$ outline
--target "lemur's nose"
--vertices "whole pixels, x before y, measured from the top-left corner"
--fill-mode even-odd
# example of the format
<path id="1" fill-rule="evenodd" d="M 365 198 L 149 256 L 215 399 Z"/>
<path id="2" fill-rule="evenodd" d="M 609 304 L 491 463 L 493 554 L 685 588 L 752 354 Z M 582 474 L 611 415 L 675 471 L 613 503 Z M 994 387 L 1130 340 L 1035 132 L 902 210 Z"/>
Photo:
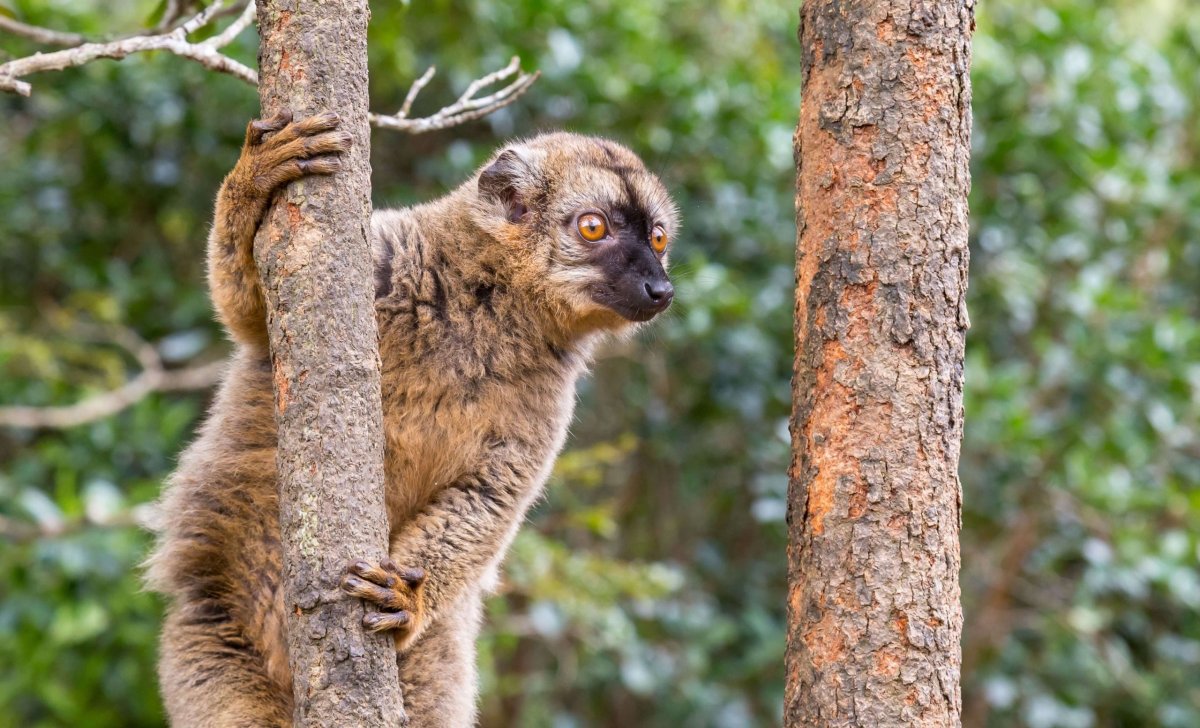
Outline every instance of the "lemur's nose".
<path id="1" fill-rule="evenodd" d="M 672 284 L 668 281 L 664 279 L 658 279 L 649 281 L 644 284 L 645 292 L 652 303 L 658 306 L 665 307 L 673 299 L 674 291 Z"/>

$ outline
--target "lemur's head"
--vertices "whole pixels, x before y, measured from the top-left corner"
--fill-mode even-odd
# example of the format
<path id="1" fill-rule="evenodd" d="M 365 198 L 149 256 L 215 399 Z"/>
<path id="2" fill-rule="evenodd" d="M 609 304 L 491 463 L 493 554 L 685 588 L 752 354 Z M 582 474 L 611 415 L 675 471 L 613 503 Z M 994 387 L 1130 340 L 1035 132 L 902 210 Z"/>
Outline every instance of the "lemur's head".
<path id="1" fill-rule="evenodd" d="M 577 331 L 620 330 L 651 319 L 669 307 L 675 292 L 666 271 L 671 242 L 679 228 L 678 210 L 662 184 L 633 152 L 609 140 L 557 132 L 506 146 L 483 167 L 477 179 L 484 229 L 497 231 L 495 237 L 511 249 L 521 263 L 523 276 L 570 329 Z"/>

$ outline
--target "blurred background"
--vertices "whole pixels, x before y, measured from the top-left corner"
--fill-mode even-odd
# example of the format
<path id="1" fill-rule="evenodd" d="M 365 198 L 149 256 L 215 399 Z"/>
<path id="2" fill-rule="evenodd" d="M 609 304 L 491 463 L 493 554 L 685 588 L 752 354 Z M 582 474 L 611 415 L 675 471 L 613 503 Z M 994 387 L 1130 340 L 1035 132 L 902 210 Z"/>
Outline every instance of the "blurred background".
<path id="1" fill-rule="evenodd" d="M 794 252 L 792 135 L 800 96 L 795 4 L 728 0 L 434 0 L 372 3 L 372 105 L 381 112 L 398 108 L 410 81 L 435 62 L 441 71 L 417 104 L 428 114 L 515 53 L 545 74 L 519 102 L 479 123 L 420 137 L 375 131 L 373 155 L 376 206 L 427 200 L 459 182 L 506 137 L 562 128 L 614 136 L 644 155 L 677 194 L 686 224 L 673 253 L 680 291 L 670 317 L 632 343 L 608 349 L 583 389 L 577 424 L 545 500 L 512 549 L 503 594 L 491 600 L 481 654 L 484 726 L 771 726 L 780 723 L 784 640 L 785 503 Z M 1188 1 L 992 0 L 976 11 L 971 301 L 963 478 L 964 725 L 1041 727 L 1200 726 L 1200 101 L 1200 15 Z M 201 365 L 229 351 L 208 304 L 201 263 L 212 199 L 258 106 L 251 87 L 161 53 L 31 77 L 33 98 L 0 97 L 0 404 L 68 404 L 121 385 L 139 371 L 130 338 L 150 342 L 170 368 Z M 164 723 L 153 668 L 160 603 L 140 587 L 138 566 L 150 539 L 136 524 L 204 412 L 209 392 L 155 393 L 113 416 L 64 430 L 0 430 L 0 726 L 156 726 Z M 133 30 L 153 21 L 155 0 L 0 0 L 0 11 L 36 24 L 103 37 Z M 34 52 L 33 44 L 0 36 L 0 58 Z M 253 65 L 255 37 L 248 31 L 229 52 Z"/>

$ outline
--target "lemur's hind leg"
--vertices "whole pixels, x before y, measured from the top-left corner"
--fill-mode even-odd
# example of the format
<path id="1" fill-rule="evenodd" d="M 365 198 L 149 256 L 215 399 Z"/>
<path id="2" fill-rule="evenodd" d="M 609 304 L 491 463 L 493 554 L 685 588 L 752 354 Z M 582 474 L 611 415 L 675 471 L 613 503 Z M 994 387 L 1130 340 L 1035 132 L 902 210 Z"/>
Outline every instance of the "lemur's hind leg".
<path id="1" fill-rule="evenodd" d="M 214 601 L 210 603 L 175 604 L 170 607 L 163 629 L 158 670 L 161 689 L 172 724 L 178 728 L 289 728 L 293 725 L 292 716 L 291 685 L 280 685 L 280 676 L 270 675 L 264 657 L 219 604 Z"/>

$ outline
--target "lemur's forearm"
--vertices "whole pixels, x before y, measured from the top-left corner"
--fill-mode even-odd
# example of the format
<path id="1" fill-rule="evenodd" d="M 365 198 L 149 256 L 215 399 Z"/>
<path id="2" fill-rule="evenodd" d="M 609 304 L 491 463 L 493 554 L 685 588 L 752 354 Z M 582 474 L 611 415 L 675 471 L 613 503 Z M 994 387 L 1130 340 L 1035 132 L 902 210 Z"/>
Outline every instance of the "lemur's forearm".
<path id="1" fill-rule="evenodd" d="M 478 587 L 487 570 L 501 559 L 545 478 L 549 460 L 527 452 L 502 451 L 494 453 L 492 459 L 438 492 L 429 503 L 394 536 L 390 550 L 392 558 L 377 567 L 362 561 L 351 566 L 342 588 L 382 608 L 380 612 L 368 612 L 363 625 L 371 631 L 392 631 L 399 651 L 406 651 L 438 616 L 453 608 L 463 595 Z"/>
<path id="2" fill-rule="evenodd" d="M 309 174 L 332 174 L 341 168 L 337 154 L 349 149 L 350 139 L 347 133 L 334 131 L 338 123 L 337 116 L 330 112 L 291 123 L 291 114 L 283 112 L 269 120 L 251 122 L 247 129 L 245 144 L 237 164 L 224 181 L 218 194 L 213 225 L 208 241 L 208 268 L 210 291 L 218 316 L 236 341 L 265 351 L 268 346 L 265 303 L 253 253 L 254 237 L 274 193 L 290 182 Z"/>
<path id="3" fill-rule="evenodd" d="M 252 196 L 246 193 L 244 182 L 231 173 L 222 185 L 217 199 L 214 223 L 208 239 L 208 276 L 211 296 L 220 320 L 236 341 L 265 349 L 267 344 L 266 309 L 260 282 L 253 256 L 253 240 L 269 198 L 265 195 Z"/>
<path id="4" fill-rule="evenodd" d="M 467 587 L 478 584 L 485 569 L 494 564 L 505 551 L 536 494 L 539 476 L 531 462 L 507 460 L 496 462 L 439 491 L 432 501 L 394 538 L 391 550 L 394 559 L 424 569 L 428 575 L 425 585 L 424 599 L 426 609 L 432 617 L 456 601 Z"/>

